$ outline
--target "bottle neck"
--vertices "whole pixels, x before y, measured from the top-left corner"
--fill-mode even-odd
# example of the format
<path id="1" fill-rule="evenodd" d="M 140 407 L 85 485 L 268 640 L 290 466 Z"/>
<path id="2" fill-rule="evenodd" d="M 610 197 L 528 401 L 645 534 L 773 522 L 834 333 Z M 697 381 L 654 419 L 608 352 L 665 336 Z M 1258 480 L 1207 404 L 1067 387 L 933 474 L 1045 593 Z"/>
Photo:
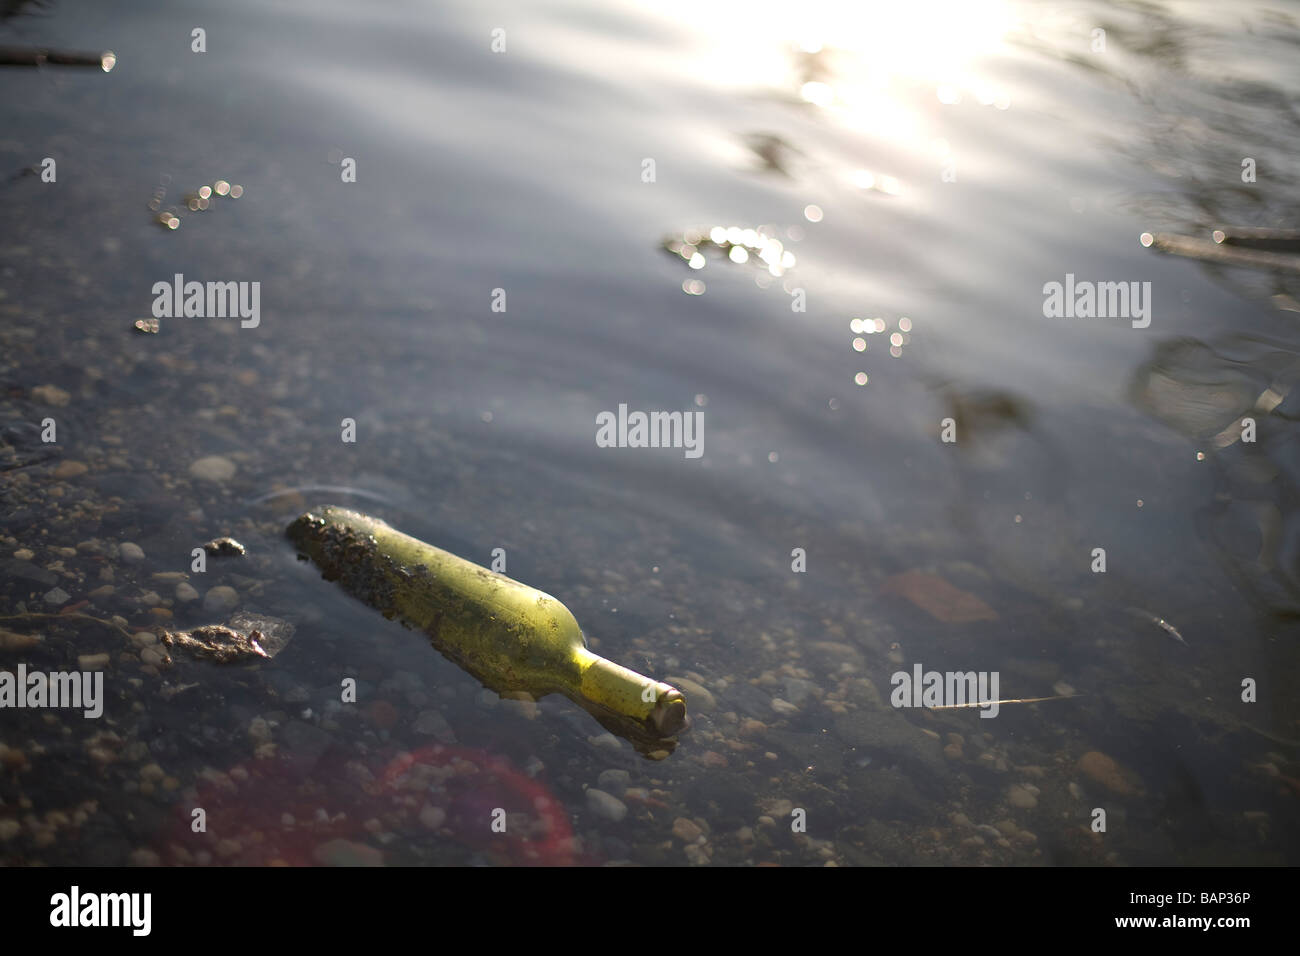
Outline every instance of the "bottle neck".
<path id="1" fill-rule="evenodd" d="M 633 720 L 664 737 L 673 736 L 685 723 L 686 712 L 685 701 L 680 691 L 665 683 L 653 680 L 580 647 L 574 651 L 579 668 L 579 692 L 584 699 L 615 716 Z"/>

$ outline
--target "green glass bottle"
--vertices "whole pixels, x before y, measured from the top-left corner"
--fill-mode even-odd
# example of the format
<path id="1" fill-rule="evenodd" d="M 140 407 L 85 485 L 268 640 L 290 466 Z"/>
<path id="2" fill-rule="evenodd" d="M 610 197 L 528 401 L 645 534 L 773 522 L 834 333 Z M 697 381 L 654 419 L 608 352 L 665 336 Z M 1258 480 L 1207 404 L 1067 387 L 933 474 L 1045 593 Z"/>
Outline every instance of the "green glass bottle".
<path id="1" fill-rule="evenodd" d="M 552 596 L 400 532 L 383 521 L 357 512 L 331 506 L 299 516 L 286 530 L 292 543 L 319 566 L 325 579 L 336 581 L 349 593 L 391 618 L 424 632 L 444 655 L 503 696 L 536 698 L 558 692 L 588 710 L 609 729 L 631 739 L 642 753 L 672 750 L 670 739 L 686 725 L 686 700 L 680 691 L 592 653 L 573 614 Z"/>

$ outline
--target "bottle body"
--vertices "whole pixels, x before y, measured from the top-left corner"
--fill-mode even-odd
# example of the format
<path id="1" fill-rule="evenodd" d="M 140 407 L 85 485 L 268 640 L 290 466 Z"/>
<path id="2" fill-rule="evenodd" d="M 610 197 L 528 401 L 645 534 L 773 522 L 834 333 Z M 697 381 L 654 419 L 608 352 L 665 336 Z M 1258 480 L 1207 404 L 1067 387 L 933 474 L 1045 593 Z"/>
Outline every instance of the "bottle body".
<path id="1" fill-rule="evenodd" d="M 423 631 L 440 651 L 499 694 L 539 697 L 556 691 L 570 698 L 607 723 L 631 723 L 630 729 L 666 739 L 685 725 L 685 700 L 679 691 L 591 653 L 573 614 L 554 597 L 405 534 L 378 519 L 346 509 L 329 507 L 296 518 L 286 532 L 299 551 L 311 558 L 326 577 L 388 617 Z"/>

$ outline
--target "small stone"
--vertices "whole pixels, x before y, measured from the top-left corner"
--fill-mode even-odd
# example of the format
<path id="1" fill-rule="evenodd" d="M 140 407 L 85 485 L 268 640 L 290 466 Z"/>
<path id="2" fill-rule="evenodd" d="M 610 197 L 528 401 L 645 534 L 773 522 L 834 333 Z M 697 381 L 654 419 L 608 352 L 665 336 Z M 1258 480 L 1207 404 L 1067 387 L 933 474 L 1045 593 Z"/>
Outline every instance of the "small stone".
<path id="1" fill-rule="evenodd" d="M 702 829 L 692 821 L 683 817 L 678 817 L 674 821 L 672 828 L 674 836 L 686 843 L 694 843 L 704 835 Z"/>
<path id="2" fill-rule="evenodd" d="M 728 766 L 728 761 L 725 756 L 715 751 L 710 750 L 705 752 L 700 755 L 699 760 L 704 766 L 712 768 L 720 769 Z"/>
<path id="3" fill-rule="evenodd" d="M 622 742 L 611 733 L 604 733 L 604 734 L 593 736 L 588 738 L 588 743 L 596 748 L 614 751 L 622 749 Z"/>
<path id="4" fill-rule="evenodd" d="M 131 637 L 132 642 L 136 647 L 141 648 L 147 647 L 158 643 L 158 638 L 156 634 L 146 631 L 137 631 Z"/>
<path id="5" fill-rule="evenodd" d="M 52 384 L 34 387 L 31 391 L 31 397 L 36 401 L 59 407 L 67 406 L 71 400 L 70 393 Z"/>
<path id="6" fill-rule="evenodd" d="M 13 557 L 22 561 L 31 561 L 35 556 L 33 551 L 27 548 L 21 548 L 13 552 Z"/>
<path id="7" fill-rule="evenodd" d="M 738 730 L 741 737 L 752 737 L 764 734 L 767 730 L 767 726 L 763 721 L 753 718 L 746 718 L 741 721 Z"/>
<path id="8" fill-rule="evenodd" d="M 1023 809 L 1034 809 L 1037 805 L 1037 797 L 1028 789 L 1019 785 L 1012 785 L 1007 792 L 1008 801 L 1015 807 Z"/>
<path id="9" fill-rule="evenodd" d="M 786 716 L 790 716 L 799 713 L 799 708 L 793 704 L 781 698 L 774 698 L 769 702 L 772 709 L 779 714 Z"/>
<path id="10" fill-rule="evenodd" d="M 166 666 L 170 663 L 170 659 L 166 652 L 159 647 L 155 646 L 149 646 L 142 649 L 140 654 L 141 660 L 144 664 L 159 668 Z"/>
<path id="11" fill-rule="evenodd" d="M 703 846 L 693 844 L 687 846 L 684 851 L 689 864 L 695 866 L 707 865 L 710 861 L 708 849 Z"/>
<path id="12" fill-rule="evenodd" d="M 376 867 L 383 865 L 383 853 L 366 845 L 341 839 L 335 839 L 316 847 L 313 852 L 313 858 L 323 866 Z"/>
<path id="13" fill-rule="evenodd" d="M 141 779 L 151 781 L 160 782 L 167 775 L 162 767 L 156 763 L 151 763 L 142 767 L 139 772 Z"/>
<path id="14" fill-rule="evenodd" d="M 43 598 L 46 603 L 55 606 L 59 606 L 70 600 L 70 595 L 62 589 L 56 587 L 47 592 Z"/>
<path id="15" fill-rule="evenodd" d="M 204 597 L 203 606 L 206 612 L 219 614 L 233 610 L 239 603 L 239 593 L 233 588 L 222 584 L 209 589 Z"/>
<path id="16" fill-rule="evenodd" d="M 137 563 L 144 560 L 145 554 L 143 550 L 137 545 L 131 542 L 123 542 L 119 547 L 119 555 L 122 560 L 127 563 Z"/>
<path id="17" fill-rule="evenodd" d="M 789 702 L 797 706 L 804 704 L 815 692 L 817 688 L 813 682 L 799 678 L 787 677 L 784 683 L 787 698 Z"/>
<path id="18" fill-rule="evenodd" d="M 228 459 L 220 456 L 207 456 L 196 461 L 191 465 L 189 471 L 191 476 L 199 480 L 215 483 L 223 483 L 230 480 L 236 473 L 236 465 Z"/>
<path id="19" fill-rule="evenodd" d="M 422 825 L 431 830 L 437 830 L 443 825 L 446 819 L 446 813 L 443 809 L 426 804 L 419 814 L 419 819 Z"/>
<path id="20" fill-rule="evenodd" d="M 588 807 L 599 816 L 614 822 L 619 822 L 627 815 L 627 806 L 621 800 L 602 790 L 592 788 L 587 790 L 586 795 Z"/>
<path id="21" fill-rule="evenodd" d="M 59 480 L 65 480 L 83 475 L 89 470 L 87 466 L 81 462 L 69 460 L 65 460 L 58 465 L 52 473 L 52 477 Z"/>
<path id="22" fill-rule="evenodd" d="M 601 772 L 597 781 L 600 789 L 613 794 L 623 794 L 630 785 L 630 773 L 626 770 L 610 768 Z"/>
<path id="23" fill-rule="evenodd" d="M 431 736 L 444 743 L 455 743 L 456 739 L 455 734 L 451 726 L 439 711 L 433 710 L 426 710 L 419 713 L 412 727 L 413 731 L 418 734 Z"/>
<path id="24" fill-rule="evenodd" d="M 197 590 L 187 582 L 181 582 L 176 587 L 174 592 L 177 600 L 183 603 L 188 603 L 199 599 L 199 594 Z"/>
<path id="25" fill-rule="evenodd" d="M 245 547 L 235 539 L 228 537 L 222 537 L 211 540 L 203 545 L 204 550 L 209 554 L 216 556 L 243 556 L 246 552 Z"/>
<path id="26" fill-rule="evenodd" d="M 80 655 L 78 658 L 78 664 L 80 670 L 87 671 L 99 670 L 107 667 L 110 662 L 110 656 L 107 652 L 98 654 Z"/>
<path id="27" fill-rule="evenodd" d="M 375 728 L 385 730 L 390 729 L 398 722 L 399 714 L 393 704 L 386 700 L 377 700 L 368 707 L 365 712 L 367 722 Z"/>
<path id="28" fill-rule="evenodd" d="M 950 743 L 943 748 L 943 752 L 946 758 L 952 760 L 957 761 L 963 759 L 963 751 L 961 745 Z"/>
<path id="29" fill-rule="evenodd" d="M 138 848 L 132 852 L 131 857 L 132 865 L 143 867 L 156 867 L 161 865 L 161 858 L 158 853 L 147 848 Z"/>
<path id="30" fill-rule="evenodd" d="M 1094 783 L 1115 794 L 1123 796 L 1134 794 L 1135 789 L 1130 783 L 1126 772 L 1118 763 L 1108 756 L 1098 751 L 1091 751 L 1083 755 L 1077 765 L 1077 770 Z"/>
<path id="31" fill-rule="evenodd" d="M 21 832 L 21 825 L 18 820 L 10 818 L 0 819 L 0 842 L 4 842 L 10 840 Z"/>
<path id="32" fill-rule="evenodd" d="M 696 712 L 705 712 L 713 710 L 716 706 L 716 701 L 712 693 L 701 684 L 688 678 L 673 676 L 665 678 L 665 682 L 677 688 L 685 695 L 690 709 Z"/>

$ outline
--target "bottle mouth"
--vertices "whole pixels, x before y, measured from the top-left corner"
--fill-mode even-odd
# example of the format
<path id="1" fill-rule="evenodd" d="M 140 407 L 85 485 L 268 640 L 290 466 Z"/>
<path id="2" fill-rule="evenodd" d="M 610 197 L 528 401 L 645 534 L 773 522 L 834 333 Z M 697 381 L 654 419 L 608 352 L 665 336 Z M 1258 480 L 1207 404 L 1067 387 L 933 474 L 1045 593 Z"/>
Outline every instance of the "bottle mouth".
<path id="1" fill-rule="evenodd" d="M 657 732 L 665 737 L 673 736 L 681 730 L 687 723 L 686 701 L 681 692 L 674 689 L 657 701 L 649 717 L 650 722 Z"/>

